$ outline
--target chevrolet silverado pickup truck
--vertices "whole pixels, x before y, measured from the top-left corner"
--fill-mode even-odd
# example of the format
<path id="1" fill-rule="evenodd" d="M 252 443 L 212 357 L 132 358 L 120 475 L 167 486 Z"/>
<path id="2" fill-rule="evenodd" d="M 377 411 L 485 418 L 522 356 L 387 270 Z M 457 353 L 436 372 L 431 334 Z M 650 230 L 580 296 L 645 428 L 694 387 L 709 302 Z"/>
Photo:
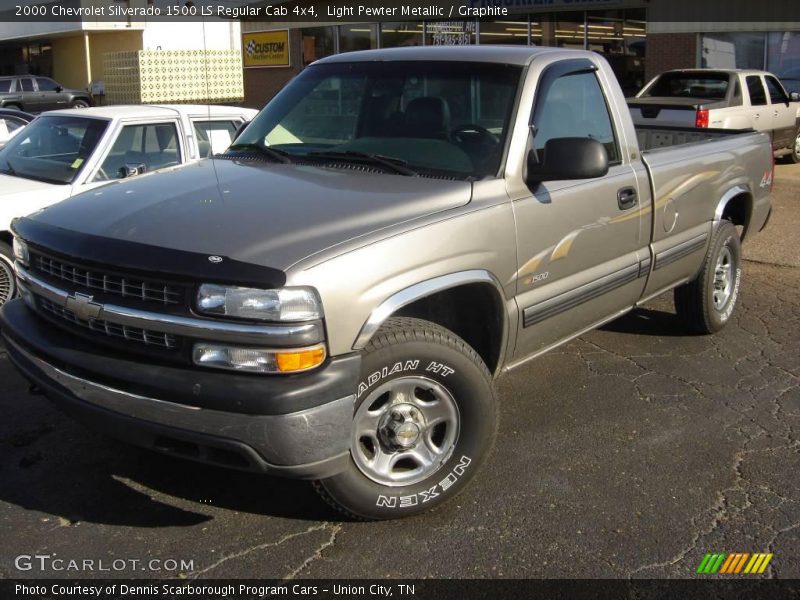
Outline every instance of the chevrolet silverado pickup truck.
<path id="1" fill-rule="evenodd" d="M 25 215 L 79 193 L 97 188 L 119 179 L 175 168 L 185 163 L 199 160 L 227 148 L 239 127 L 254 117 L 257 111 L 248 108 L 201 105 L 140 105 L 101 107 L 53 111 L 39 117 L 0 150 L 0 306 L 16 293 L 12 262 L 10 224 L 13 218 Z"/>
<path id="2" fill-rule="evenodd" d="M 453 498 L 476 473 L 495 442 L 499 409 L 493 378 L 672 289 L 678 314 L 692 331 L 711 334 L 729 323 L 742 283 L 741 242 L 763 228 L 769 215 L 773 162 L 768 134 L 675 131 L 636 131 L 613 73 L 601 55 L 575 50 L 483 46 L 402 48 L 347 53 L 317 61 L 285 87 L 242 132 L 225 153 L 178 170 L 132 180 L 73 197 L 13 223 L 15 264 L 21 296 L 2 307 L 0 322 L 9 357 L 34 386 L 71 415 L 108 434 L 162 452 L 212 464 L 313 481 L 325 500 L 354 518 L 386 519 L 419 513 Z"/>
<path id="3" fill-rule="evenodd" d="M 636 127 L 686 127 L 765 131 L 771 135 L 775 157 L 784 157 L 794 163 L 800 162 L 800 103 L 797 95 L 788 93 L 778 78 L 768 72 L 752 70 L 693 69 L 667 71 L 654 78 L 635 97 L 627 101 Z"/>

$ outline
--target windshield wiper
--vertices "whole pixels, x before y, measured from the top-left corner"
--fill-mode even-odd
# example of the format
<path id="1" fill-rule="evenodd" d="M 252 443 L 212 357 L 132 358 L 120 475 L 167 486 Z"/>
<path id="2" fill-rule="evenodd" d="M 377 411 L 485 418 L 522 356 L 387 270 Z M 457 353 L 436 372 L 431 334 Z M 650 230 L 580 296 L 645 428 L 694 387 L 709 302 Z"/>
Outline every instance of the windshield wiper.
<path id="1" fill-rule="evenodd" d="M 284 164 L 288 164 L 293 162 L 291 155 L 287 152 L 259 144 L 253 143 L 238 143 L 230 146 L 227 150 L 255 150 L 268 157 L 276 161 Z"/>
<path id="2" fill-rule="evenodd" d="M 335 160 L 341 160 L 345 161 L 352 160 L 369 163 L 384 167 L 394 172 L 405 176 L 418 177 L 419 173 L 408 167 L 407 161 L 398 158 L 358 151 L 346 150 L 348 151 L 324 151 L 312 152 L 305 155 L 306 157 Z"/>

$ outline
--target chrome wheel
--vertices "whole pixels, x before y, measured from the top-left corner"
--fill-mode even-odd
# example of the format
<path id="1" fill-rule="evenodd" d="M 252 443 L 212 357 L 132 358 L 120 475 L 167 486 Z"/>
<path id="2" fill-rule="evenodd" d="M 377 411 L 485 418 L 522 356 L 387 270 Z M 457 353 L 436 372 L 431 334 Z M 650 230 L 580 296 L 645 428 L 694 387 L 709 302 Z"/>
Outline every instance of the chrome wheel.
<path id="1" fill-rule="evenodd" d="M 0 255 L 0 307 L 16 295 L 16 282 L 12 265 L 8 258 L 3 255 Z"/>
<path id="2" fill-rule="evenodd" d="M 450 457 L 458 439 L 459 423 L 459 411 L 453 396 L 444 386 L 433 380 L 423 377 L 401 377 L 387 382 L 373 390 L 360 405 L 355 414 L 351 451 L 355 463 L 364 475 L 380 484 L 390 486 L 410 485 L 422 481 L 437 471 Z"/>
<path id="3" fill-rule="evenodd" d="M 717 260 L 715 271 L 712 294 L 714 306 L 717 310 L 722 310 L 730 299 L 734 284 L 733 269 L 733 258 L 730 249 L 724 246 Z"/>
<path id="4" fill-rule="evenodd" d="M 800 133 L 798 133 L 797 138 L 796 136 L 794 147 L 794 151 L 795 159 L 799 161 L 800 161 Z"/>

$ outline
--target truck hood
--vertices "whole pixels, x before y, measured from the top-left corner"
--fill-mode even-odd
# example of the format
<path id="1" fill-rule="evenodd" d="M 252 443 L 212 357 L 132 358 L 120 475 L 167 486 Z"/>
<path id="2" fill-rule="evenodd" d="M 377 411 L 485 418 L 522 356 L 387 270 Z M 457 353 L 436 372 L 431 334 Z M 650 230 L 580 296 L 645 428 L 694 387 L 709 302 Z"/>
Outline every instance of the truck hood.
<path id="1" fill-rule="evenodd" d="M 52 203 L 57 202 L 69 196 L 71 192 L 71 185 L 60 185 L 43 182 L 22 177 L 0 174 L 0 231 L 7 231 L 13 218 L 26 215 Z"/>
<path id="2" fill-rule="evenodd" d="M 180 250 L 222 256 L 245 262 L 284 270 L 306 257 L 336 245 L 385 228 L 469 203 L 472 185 L 467 182 L 309 166 L 276 164 L 256 161 L 216 159 L 202 161 L 172 171 L 120 182 L 74 196 L 35 215 L 35 220 L 60 228 L 103 237 Z"/>

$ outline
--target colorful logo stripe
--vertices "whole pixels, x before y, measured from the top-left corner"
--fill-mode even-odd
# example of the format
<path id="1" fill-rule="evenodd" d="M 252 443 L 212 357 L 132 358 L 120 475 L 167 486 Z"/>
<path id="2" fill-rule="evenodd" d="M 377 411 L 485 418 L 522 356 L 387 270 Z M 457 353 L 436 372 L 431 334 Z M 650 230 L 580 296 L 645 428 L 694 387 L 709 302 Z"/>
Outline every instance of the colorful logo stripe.
<path id="1" fill-rule="evenodd" d="M 773 553 L 706 553 L 696 571 L 699 574 L 763 574 L 773 557 Z"/>

